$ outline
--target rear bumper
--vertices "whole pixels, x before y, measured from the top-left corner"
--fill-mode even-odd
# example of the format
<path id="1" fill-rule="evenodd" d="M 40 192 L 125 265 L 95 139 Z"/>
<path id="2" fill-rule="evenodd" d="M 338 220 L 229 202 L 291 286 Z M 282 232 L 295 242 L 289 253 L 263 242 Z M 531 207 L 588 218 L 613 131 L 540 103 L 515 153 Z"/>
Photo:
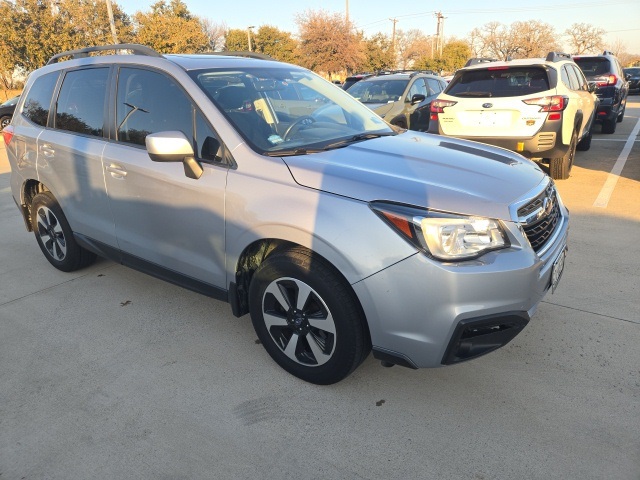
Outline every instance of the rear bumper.
<path id="1" fill-rule="evenodd" d="M 561 119 L 558 121 L 547 121 L 536 135 L 527 138 L 498 136 L 484 137 L 461 135 L 455 137 L 488 144 L 504 148 L 518 153 L 527 158 L 551 158 L 562 157 L 567 151 L 570 145 L 564 145 L 562 141 L 562 129 L 563 123 Z M 438 121 L 431 120 L 428 132 L 446 135 L 442 130 Z"/>

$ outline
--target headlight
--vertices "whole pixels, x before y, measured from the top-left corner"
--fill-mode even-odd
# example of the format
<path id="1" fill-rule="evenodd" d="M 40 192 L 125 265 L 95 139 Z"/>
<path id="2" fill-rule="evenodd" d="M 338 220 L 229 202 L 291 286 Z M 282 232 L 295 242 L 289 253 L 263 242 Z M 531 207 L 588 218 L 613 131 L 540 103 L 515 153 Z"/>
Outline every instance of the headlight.
<path id="1" fill-rule="evenodd" d="M 378 215 L 398 233 L 416 247 L 433 257 L 437 259 L 446 261 L 467 260 L 476 258 L 490 251 L 509 247 L 510 243 L 502 225 L 499 220 L 480 217 L 459 215 L 382 202 L 374 202 L 369 205 Z"/>

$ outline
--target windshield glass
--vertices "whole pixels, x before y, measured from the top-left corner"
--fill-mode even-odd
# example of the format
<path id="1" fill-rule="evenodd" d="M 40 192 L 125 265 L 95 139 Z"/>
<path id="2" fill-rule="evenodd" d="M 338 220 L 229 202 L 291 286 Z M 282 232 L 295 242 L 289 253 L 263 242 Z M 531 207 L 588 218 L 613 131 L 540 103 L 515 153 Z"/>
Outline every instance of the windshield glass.
<path id="1" fill-rule="evenodd" d="M 408 80 L 382 80 L 370 81 L 364 80 L 355 84 L 346 91 L 361 102 L 366 104 L 376 103 L 374 104 L 395 102 L 401 99 L 408 82 Z"/>
<path id="2" fill-rule="evenodd" d="M 212 101 L 224 114 L 253 149 L 264 154 L 297 151 L 304 153 L 319 150 L 349 138 L 365 139 L 372 134 L 394 134 L 393 130 L 379 117 L 341 89 L 309 71 L 288 66 L 271 68 L 221 69 L 194 70 L 190 74 Z"/>

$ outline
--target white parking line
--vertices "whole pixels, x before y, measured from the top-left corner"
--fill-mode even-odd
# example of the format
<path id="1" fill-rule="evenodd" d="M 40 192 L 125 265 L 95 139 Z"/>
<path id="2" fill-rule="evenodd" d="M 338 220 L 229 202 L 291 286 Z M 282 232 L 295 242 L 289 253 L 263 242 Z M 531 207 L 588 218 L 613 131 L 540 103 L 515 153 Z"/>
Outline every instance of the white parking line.
<path id="1" fill-rule="evenodd" d="M 595 207 L 606 208 L 608 204 L 617 183 L 620 175 L 625 165 L 639 131 L 640 131 L 640 119 L 639 119 L 627 140 L 613 168 L 609 174 L 606 181 L 593 205 Z"/>

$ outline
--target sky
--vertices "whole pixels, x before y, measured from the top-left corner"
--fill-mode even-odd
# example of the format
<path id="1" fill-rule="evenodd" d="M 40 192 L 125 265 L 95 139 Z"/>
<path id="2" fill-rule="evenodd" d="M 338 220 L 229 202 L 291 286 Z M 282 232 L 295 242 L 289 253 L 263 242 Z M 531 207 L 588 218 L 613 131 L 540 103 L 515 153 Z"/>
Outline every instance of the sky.
<path id="1" fill-rule="evenodd" d="M 538 20 L 552 25 L 560 35 L 573 23 L 587 23 L 606 31 L 605 42 L 612 46 L 619 40 L 624 44 L 628 53 L 640 53 L 640 4 L 637 0 L 585 1 L 581 2 L 561 0 L 523 3 L 510 0 L 494 0 L 490 2 L 479 2 L 475 0 L 460 0 L 442 3 L 430 2 L 397 2 L 386 0 L 324 0 L 320 2 L 293 0 L 277 0 L 272 3 L 261 0 L 245 0 L 230 3 L 208 0 L 183 0 L 192 14 L 211 19 L 215 23 L 225 23 L 228 28 L 245 29 L 250 26 L 270 25 L 295 34 L 297 30 L 296 16 L 310 10 L 344 13 L 348 5 L 350 20 L 368 36 L 380 32 L 391 35 L 393 23 L 390 19 L 397 18 L 396 28 L 404 30 L 419 29 L 426 35 L 436 34 L 436 12 L 440 11 L 444 16 L 444 37 L 465 38 L 472 29 L 493 21 L 497 21 L 507 26 L 516 21 Z M 112 0 L 131 15 L 139 10 L 148 11 L 155 0 Z"/>

